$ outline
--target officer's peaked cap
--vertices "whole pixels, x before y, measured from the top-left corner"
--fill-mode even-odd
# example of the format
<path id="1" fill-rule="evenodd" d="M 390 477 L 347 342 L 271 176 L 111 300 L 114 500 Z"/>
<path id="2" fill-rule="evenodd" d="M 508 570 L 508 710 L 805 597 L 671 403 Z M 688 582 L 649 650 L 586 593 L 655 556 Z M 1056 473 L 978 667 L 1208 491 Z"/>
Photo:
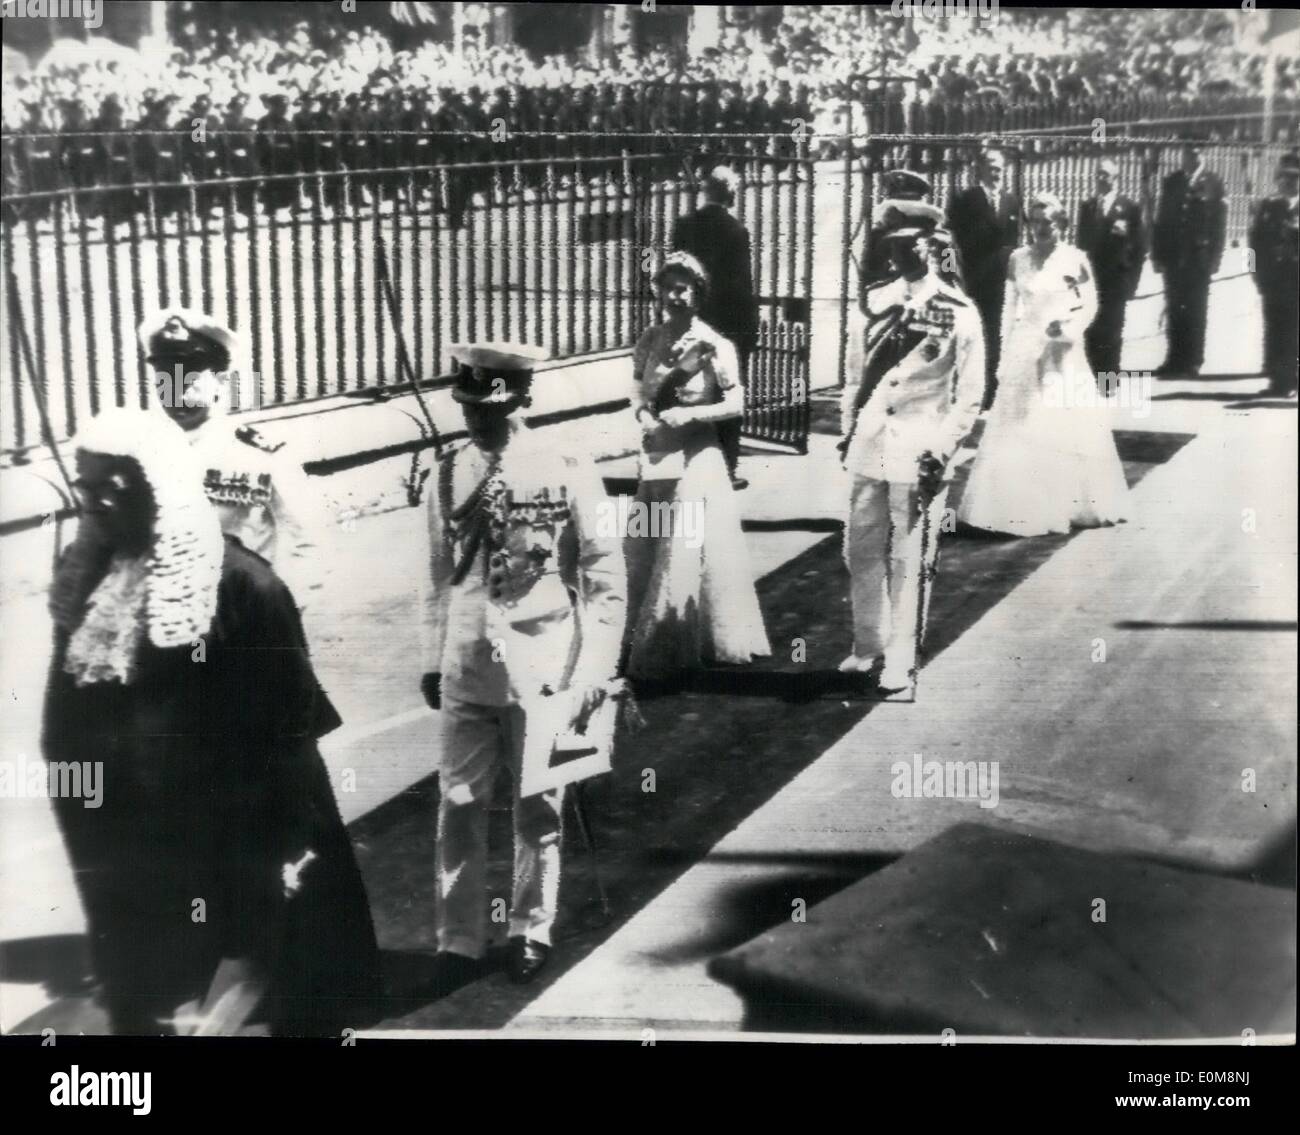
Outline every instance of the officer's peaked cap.
<path id="1" fill-rule="evenodd" d="M 943 211 L 937 207 L 924 202 L 902 199 L 890 199 L 881 203 L 884 216 L 884 238 L 902 238 L 933 235 L 942 228 L 945 217 Z"/>
<path id="2" fill-rule="evenodd" d="M 152 364 L 169 366 L 182 363 L 195 369 L 226 370 L 231 366 L 237 347 L 237 337 L 233 331 L 203 311 L 178 307 L 158 309 L 146 316 L 139 328 L 138 335 L 146 360 Z"/>
<path id="3" fill-rule="evenodd" d="M 454 344 L 449 350 L 457 366 L 452 396 L 460 403 L 504 403 L 527 394 L 536 365 L 549 359 L 549 353 L 543 348 L 532 345 L 506 342 L 493 342 L 477 344 Z"/>
<path id="4" fill-rule="evenodd" d="M 925 196 L 933 192 L 930 180 L 916 171 L 905 169 L 892 169 L 883 174 L 882 181 L 885 193 L 891 198 L 917 198 Z"/>

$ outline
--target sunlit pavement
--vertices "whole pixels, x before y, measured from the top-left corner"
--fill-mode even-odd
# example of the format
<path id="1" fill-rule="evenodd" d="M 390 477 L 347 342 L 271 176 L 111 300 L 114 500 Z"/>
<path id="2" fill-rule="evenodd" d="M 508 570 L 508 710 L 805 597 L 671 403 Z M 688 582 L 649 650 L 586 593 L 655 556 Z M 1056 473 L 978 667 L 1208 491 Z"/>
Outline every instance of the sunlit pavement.
<path id="1" fill-rule="evenodd" d="M 594 906 L 591 856 L 570 840 L 563 903 L 569 928 L 542 983 L 519 991 L 497 975 L 438 1003 L 424 1003 L 414 980 L 385 1023 L 396 1028 L 566 1027 L 575 1022 L 636 1030 L 651 1024 L 734 1029 L 740 1020 L 737 999 L 703 974 L 706 959 L 787 915 L 791 896 L 814 901 L 960 818 L 1020 824 L 1092 847 L 1136 848 L 1214 867 L 1240 867 L 1294 812 L 1294 732 L 1285 709 L 1294 699 L 1295 410 L 1248 403 L 1258 389 L 1255 309 L 1248 280 L 1216 284 L 1208 374 L 1229 378 L 1155 385 L 1151 414 L 1122 427 L 1177 439 L 1142 469 L 1130 525 L 1001 549 L 954 537 L 946 554 L 932 637 L 937 655 L 923 673 L 919 705 L 789 704 L 770 682 L 757 692 L 706 691 L 646 705 L 650 727 L 633 752 L 660 751 L 666 770 L 653 800 L 628 791 L 626 766 L 588 793 L 613 919 L 606 924 Z M 337 787 L 352 768 L 356 787 L 338 798 L 355 834 L 393 984 L 432 949 L 432 854 L 437 721 L 419 702 L 418 586 L 425 541 L 421 516 L 405 510 L 361 519 L 327 551 L 335 568 L 307 617 L 317 668 L 347 723 L 322 746 Z M 793 636 L 808 637 L 808 668 L 834 665 L 848 637 L 844 582 L 832 530 L 848 492 L 828 433 L 813 434 L 808 458 L 749 453 L 742 469 L 752 485 L 742 496 L 751 552 L 777 657 L 758 670 L 781 680 Z M 85 923 L 46 802 L 1 800 L 0 941 L 79 934 Z M 0 637 L 25 648 L 3 651 L 3 759 L 35 758 L 49 634 L 39 587 L 6 590 Z M 955 743 L 1002 766 L 1000 806 L 984 811 L 956 801 L 898 801 L 888 794 L 890 765 L 900 754 L 952 752 Z M 0 987 L 0 1017 L 8 1028 L 50 1000 L 45 976 L 9 968 Z M 1157 298 L 1133 305 L 1125 363 L 1134 369 L 1158 363 Z M 1239 776 L 1248 764 L 1259 776 L 1259 791 L 1243 800 Z M 661 824 L 659 842 L 641 843 L 647 819 Z M 498 885 L 507 861 L 504 849 L 493 857 Z M 1254 509 L 1254 532 L 1243 532 L 1243 509 Z M 1098 637 L 1105 640 L 1105 663 L 1092 662 Z"/>
<path id="2" fill-rule="evenodd" d="M 600 947 L 519 1013 L 508 1028 L 527 1031 L 597 1028 L 636 1038 L 647 1028 L 708 1033 L 739 1029 L 745 1012 L 740 997 L 705 974 L 708 960 L 820 900 L 960 821 L 1014 827 L 1093 850 L 1133 852 L 1180 864 L 1250 876 L 1285 840 L 1295 820 L 1295 542 L 1296 418 L 1292 407 L 1244 403 L 1259 381 L 1229 379 L 1160 384 L 1146 429 L 1198 435 L 1137 485 L 1129 524 L 1077 534 L 923 669 L 917 704 L 880 704 Z M 996 762 L 1000 774 L 996 807 L 970 800 L 897 798 L 892 794 L 895 761 L 912 762 L 917 753 L 927 759 Z M 1131 342 L 1129 366 L 1155 366 L 1158 341 Z M 1211 358 L 1207 373 L 1232 373 L 1227 350 Z M 953 581 L 950 569 L 940 573 L 940 590 Z M 1249 769 L 1255 791 L 1242 790 Z"/>

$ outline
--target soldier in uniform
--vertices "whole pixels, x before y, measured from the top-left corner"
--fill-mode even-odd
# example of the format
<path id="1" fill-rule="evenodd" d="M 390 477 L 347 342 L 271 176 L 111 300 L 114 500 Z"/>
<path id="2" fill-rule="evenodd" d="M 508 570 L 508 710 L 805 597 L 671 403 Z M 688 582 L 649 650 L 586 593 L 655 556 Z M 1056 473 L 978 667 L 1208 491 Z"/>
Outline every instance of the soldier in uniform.
<path id="1" fill-rule="evenodd" d="M 73 186 L 80 190 L 90 190 L 98 181 L 97 156 L 94 136 L 89 133 L 85 108 L 80 99 L 65 98 L 60 100 L 62 123 L 59 144 L 60 162 Z M 87 218 L 95 216 L 95 194 L 87 192 L 73 195 L 71 199 L 78 217 Z"/>
<path id="2" fill-rule="evenodd" d="M 185 169 L 192 182 L 201 183 L 224 177 L 220 140 L 221 121 L 214 112 L 211 98 L 206 93 L 197 95 L 188 115 L 192 130 L 182 136 Z M 201 185 L 193 191 L 196 212 L 205 213 L 220 205 L 222 191 Z M 194 128 L 196 122 L 202 126 Z M 197 131 L 199 138 L 193 137 Z"/>
<path id="3" fill-rule="evenodd" d="M 373 175 L 361 172 L 372 168 L 374 161 L 371 133 L 372 119 L 364 104 L 360 93 L 353 91 L 346 95 L 343 109 L 339 117 L 339 126 L 342 139 L 342 154 L 346 168 L 354 173 L 347 180 L 350 187 L 351 205 L 354 209 L 371 204 L 370 180 Z"/>
<path id="4" fill-rule="evenodd" d="M 253 179 L 258 171 L 255 143 L 255 127 L 246 110 L 248 100 L 244 94 L 236 94 L 229 101 L 222 129 L 222 165 L 225 176 L 230 178 Z M 223 200 L 223 205 L 232 199 L 237 209 L 250 218 L 254 210 L 254 186 L 250 179 L 233 188 L 230 198 Z"/>
<path id="5" fill-rule="evenodd" d="M 435 151 L 430 134 L 433 128 L 432 113 L 426 92 L 419 91 L 414 98 L 409 94 L 404 97 L 402 114 L 399 120 L 399 128 L 402 132 L 401 165 L 424 170 L 435 162 Z M 427 194 L 429 176 L 427 171 L 402 175 L 409 210 L 416 211 L 419 203 Z"/>
<path id="6" fill-rule="evenodd" d="M 444 150 L 444 161 L 451 165 L 475 160 L 475 144 L 469 133 L 471 128 L 469 109 L 459 91 L 450 91 L 440 113 L 439 129 L 447 132 L 441 140 Z M 445 167 L 441 175 L 448 229 L 455 230 L 461 229 L 472 200 L 473 189 L 471 171 Z"/>
<path id="7" fill-rule="evenodd" d="M 344 208 L 346 201 L 344 179 L 340 174 L 343 168 L 343 147 L 339 132 L 339 96 L 337 92 L 327 91 L 315 96 L 313 100 L 314 111 L 309 115 L 307 129 L 313 131 L 315 168 L 322 176 L 319 188 L 312 191 L 318 193 L 323 206 L 332 210 Z"/>
<path id="8" fill-rule="evenodd" d="M 345 149 L 342 134 L 343 113 L 341 91 L 327 90 L 321 94 L 320 109 L 314 129 L 327 132 L 318 136 L 317 158 L 319 171 L 325 175 L 334 175 L 323 177 L 323 199 L 326 206 L 334 210 L 346 207 L 346 179 L 341 175 L 345 167 Z"/>
<path id="9" fill-rule="evenodd" d="M 299 173 L 297 148 L 288 112 L 289 100 L 286 94 L 276 93 L 267 97 L 268 111 L 257 123 L 257 150 L 259 167 L 264 175 L 286 175 Z M 282 176 L 262 183 L 262 198 L 264 211 L 272 216 L 279 210 L 292 207 L 297 203 L 299 191 L 296 179 Z"/>
<path id="10" fill-rule="evenodd" d="M 155 374 L 157 397 L 167 415 L 184 429 L 204 469 L 204 490 L 218 512 L 223 530 L 272 565 L 305 610 L 322 586 L 324 560 L 314 541 L 329 523 L 321 492 L 312 486 L 300 463 L 278 445 L 266 441 L 253 426 L 238 427 L 228 418 L 230 380 L 239 352 L 235 334 L 208 315 L 175 306 L 152 314 L 139 326 L 139 338 L 146 360 Z"/>
<path id="11" fill-rule="evenodd" d="M 99 113 L 92 124 L 97 149 L 96 160 L 101 183 L 107 187 L 97 204 L 106 226 L 113 226 L 128 219 L 136 209 L 138 204 L 135 191 L 125 188 L 136 181 L 133 165 L 133 149 L 132 134 L 125 128 L 122 103 L 116 94 L 108 94 L 101 104 Z"/>
<path id="12" fill-rule="evenodd" d="M 562 789 L 520 798 L 519 783 L 526 732 L 554 714 L 536 718 L 542 699 L 565 698 L 561 715 L 581 724 L 613 689 L 626 614 L 626 580 L 620 540 L 597 527 L 598 508 L 608 502 L 593 464 L 587 458 L 562 455 L 509 415 L 528 405 L 531 368 L 542 355 L 536 348 L 506 346 L 452 348 L 459 365 L 453 396 L 463 407 L 471 442 L 443 456 L 429 501 L 431 589 L 427 593 L 427 668 L 421 687 L 430 707 L 441 710 L 442 737 L 437 855 L 437 937 L 444 979 L 452 985 L 481 973 L 488 928 L 486 880 L 488 806 L 497 769 L 508 766 L 514 775 L 515 868 L 509 922 L 511 979 L 521 984 L 536 977 L 549 953 L 559 887 Z"/>
<path id="13" fill-rule="evenodd" d="M 146 190 L 146 200 L 152 197 L 153 209 L 150 217 L 151 223 L 181 211 L 187 203 L 188 191 L 183 185 L 183 139 L 187 137 L 175 129 L 173 112 L 176 96 L 169 93 L 157 93 L 145 97 L 145 113 L 136 136 L 136 174 L 141 182 L 154 184 L 155 188 Z"/>
<path id="14" fill-rule="evenodd" d="M 20 182 L 23 193 L 47 194 L 59 188 L 59 139 L 51 130 L 44 106 L 36 99 L 26 105 L 27 115 L 22 126 L 22 138 L 24 161 Z M 23 219 L 47 220 L 58 199 L 51 195 L 33 197 L 27 204 Z"/>
<path id="15" fill-rule="evenodd" d="M 1277 174 L 1278 193 L 1259 202 L 1251 227 L 1248 242 L 1253 255 L 1255 283 L 1260 293 L 1264 326 L 1264 368 L 1268 381 L 1267 392 L 1274 396 L 1295 397 L 1297 393 L 1297 313 L 1300 308 L 1300 270 L 1298 264 L 1300 237 L 1298 228 L 1300 199 L 1300 156 L 1292 152 L 1281 159 Z"/>
<path id="16" fill-rule="evenodd" d="M 295 140 L 298 172 L 309 175 L 316 173 L 320 167 L 320 139 L 315 133 L 322 116 L 322 99 L 315 91 L 303 93 L 299 101 L 298 109 L 291 119 Z M 317 185 L 314 179 L 304 181 L 303 185 L 309 196 L 316 196 Z"/>
<path id="17" fill-rule="evenodd" d="M 970 299 L 938 278 L 930 242 L 951 239 L 938 227 L 943 215 L 937 208 L 920 202 L 899 202 L 887 234 L 898 277 L 868 292 L 869 326 L 861 384 L 844 391 L 841 452 L 853 480 L 845 549 L 850 576 L 854 629 L 854 649 L 839 670 L 869 677 L 877 673 L 881 691 L 898 691 L 913 684 L 929 595 L 927 580 L 934 567 L 952 457 L 970 431 L 980 411 L 985 382 L 984 345 L 979 315 Z"/>
<path id="18" fill-rule="evenodd" d="M 1203 364 L 1210 281 L 1220 265 L 1226 237 L 1226 206 L 1222 179 L 1203 165 L 1198 145 L 1189 143 L 1182 147 L 1181 168 L 1165 178 L 1162 185 L 1153 236 L 1152 255 L 1153 267 L 1164 276 L 1167 313 L 1167 352 L 1165 362 L 1153 372 L 1160 378 L 1195 377 Z"/>
<path id="19" fill-rule="evenodd" d="M 774 131 L 778 132 L 774 141 L 775 157 L 791 157 L 796 152 L 791 137 L 795 115 L 795 105 L 791 95 L 790 82 L 786 79 L 779 79 L 774 90 L 770 111 Z"/>
<path id="20" fill-rule="evenodd" d="M 401 126 L 401 95 L 396 86 L 386 85 L 375 92 L 376 102 L 375 122 L 384 126 L 375 137 L 375 155 L 377 167 L 384 171 L 376 176 L 376 184 L 382 208 L 385 201 L 395 202 L 399 195 L 404 181 L 404 175 L 392 172 L 402 164 L 402 136 L 395 130 Z"/>

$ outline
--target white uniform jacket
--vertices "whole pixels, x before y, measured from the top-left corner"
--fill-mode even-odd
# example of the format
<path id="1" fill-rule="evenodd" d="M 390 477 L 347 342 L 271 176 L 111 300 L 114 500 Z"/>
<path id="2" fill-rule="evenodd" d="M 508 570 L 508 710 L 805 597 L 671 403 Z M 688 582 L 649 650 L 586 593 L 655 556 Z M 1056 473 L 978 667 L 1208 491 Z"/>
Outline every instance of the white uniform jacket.
<path id="1" fill-rule="evenodd" d="M 857 384 L 846 386 L 842 401 L 842 430 L 852 437 L 845 457 L 845 468 L 852 474 L 900 483 L 916 482 L 919 458 L 927 451 L 946 463 L 968 435 L 981 409 L 985 383 L 983 334 L 979 314 L 967 296 L 945 284 L 931 272 L 918 281 L 894 280 L 868 292 L 868 311 L 873 320 L 868 329 L 862 380 L 876 385 L 868 393 Z"/>
<path id="2" fill-rule="evenodd" d="M 442 455 L 429 491 L 429 585 L 425 592 L 425 671 L 441 673 L 443 694 L 482 705 L 511 705 L 545 692 L 603 682 L 616 674 L 626 615 L 626 575 L 617 526 L 602 510 L 611 506 L 591 460 L 554 453 L 538 435 L 512 421 L 511 439 L 501 453 L 494 476 L 489 455 L 472 443 Z"/>
<path id="3" fill-rule="evenodd" d="M 235 536 L 244 546 L 267 560 L 291 591 L 299 607 L 308 605 L 324 580 L 326 555 L 318 543 L 333 522 L 322 488 L 317 488 L 294 457 L 284 450 L 268 451 L 252 431 L 252 440 L 239 440 L 237 424 L 225 415 L 216 415 L 187 435 L 203 470 L 205 494 L 216 508 L 223 532 Z"/>

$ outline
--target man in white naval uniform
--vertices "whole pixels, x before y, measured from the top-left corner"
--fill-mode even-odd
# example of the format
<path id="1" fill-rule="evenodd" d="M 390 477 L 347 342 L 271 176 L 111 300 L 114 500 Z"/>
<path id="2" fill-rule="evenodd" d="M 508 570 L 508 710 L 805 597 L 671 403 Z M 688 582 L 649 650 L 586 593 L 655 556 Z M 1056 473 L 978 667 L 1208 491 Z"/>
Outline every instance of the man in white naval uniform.
<path id="1" fill-rule="evenodd" d="M 934 243 L 948 244 L 939 209 L 921 202 L 898 202 L 886 234 L 897 276 L 867 291 L 868 325 L 861 383 L 844 390 L 840 451 L 853 482 L 844 549 L 850 574 L 854 632 L 854 649 L 839 670 L 877 676 L 880 690 L 894 692 L 914 686 L 917 657 L 929 600 L 928 578 L 936 561 L 952 458 L 970 431 L 980 412 L 985 382 L 982 328 L 978 311 L 967 296 L 938 277 L 934 261 Z"/>
<path id="2" fill-rule="evenodd" d="M 621 545 L 596 525 L 605 493 L 592 461 L 583 456 L 563 454 L 509 415 L 530 403 L 531 368 L 544 354 L 536 348 L 503 344 L 452 348 L 459 365 L 453 396 L 462 405 L 471 443 L 442 455 L 429 498 L 430 588 L 427 593 L 427 657 L 422 689 L 430 707 L 441 709 L 440 801 L 437 840 L 437 936 L 443 980 L 452 985 L 477 975 L 488 944 L 489 900 L 486 890 L 488 809 L 496 772 L 505 765 L 513 776 L 514 876 L 509 916 L 509 973 L 518 984 L 532 980 L 547 960 L 558 901 L 562 788 L 521 798 L 519 782 L 526 730 L 556 719 L 527 709 L 546 697 L 564 698 L 562 720 L 579 724 L 614 690 L 626 614 L 626 578 Z"/>
<path id="3" fill-rule="evenodd" d="M 204 490 L 218 512 L 223 531 L 269 562 L 289 588 L 301 610 L 306 608 L 317 595 L 323 580 L 325 559 L 316 542 L 331 522 L 322 490 L 312 485 L 301 464 L 277 444 L 268 443 L 251 425 L 239 426 L 228 415 L 230 386 L 240 351 L 235 333 L 202 312 L 175 307 L 152 313 L 139 327 L 139 340 L 154 376 L 157 399 L 166 413 L 183 428 L 204 470 Z"/>

